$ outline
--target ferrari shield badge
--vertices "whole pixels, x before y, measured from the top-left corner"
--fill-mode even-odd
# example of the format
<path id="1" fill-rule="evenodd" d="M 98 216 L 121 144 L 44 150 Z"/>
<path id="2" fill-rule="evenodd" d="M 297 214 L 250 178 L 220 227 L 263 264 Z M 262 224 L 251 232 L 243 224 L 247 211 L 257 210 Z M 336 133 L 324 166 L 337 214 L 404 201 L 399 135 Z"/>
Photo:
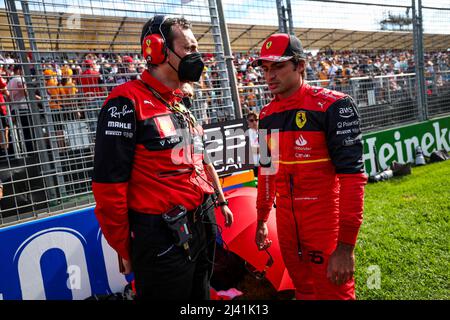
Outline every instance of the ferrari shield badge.
<path id="1" fill-rule="evenodd" d="M 296 119 L 295 117 L 296 124 L 300 129 L 303 128 L 307 121 L 306 114 L 306 112 L 304 111 L 298 111 L 296 114 Z"/>

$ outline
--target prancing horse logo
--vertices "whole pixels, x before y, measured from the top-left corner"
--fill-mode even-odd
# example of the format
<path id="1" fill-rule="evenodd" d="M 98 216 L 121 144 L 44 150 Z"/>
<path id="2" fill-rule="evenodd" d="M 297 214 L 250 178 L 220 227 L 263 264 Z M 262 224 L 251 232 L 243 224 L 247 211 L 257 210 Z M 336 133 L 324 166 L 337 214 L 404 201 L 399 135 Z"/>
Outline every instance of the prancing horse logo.
<path id="1" fill-rule="evenodd" d="M 295 120 L 297 125 L 300 129 L 303 128 L 307 121 L 306 114 L 306 112 L 304 111 L 299 111 L 296 113 L 296 117 Z"/>
<path id="2" fill-rule="evenodd" d="M 152 40 L 148 39 L 146 41 L 146 46 L 145 51 L 147 56 L 151 55 L 152 51 L 151 46 L 151 41 Z"/>

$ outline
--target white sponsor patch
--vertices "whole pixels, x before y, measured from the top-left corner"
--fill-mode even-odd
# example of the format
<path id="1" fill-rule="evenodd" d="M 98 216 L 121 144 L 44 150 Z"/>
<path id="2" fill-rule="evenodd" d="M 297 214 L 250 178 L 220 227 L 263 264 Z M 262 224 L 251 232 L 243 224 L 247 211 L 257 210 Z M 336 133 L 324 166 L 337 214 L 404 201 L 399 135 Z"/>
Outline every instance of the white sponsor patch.
<path id="1" fill-rule="evenodd" d="M 295 197 L 294 200 L 318 200 L 318 197 Z"/>
<path id="2" fill-rule="evenodd" d="M 295 142 L 296 145 L 299 146 L 304 146 L 308 143 L 306 139 L 305 140 L 301 134 Z"/>
<path id="3" fill-rule="evenodd" d="M 125 123 L 114 121 L 108 121 L 108 127 L 111 128 L 118 128 L 131 130 L 131 123 Z"/>
<path id="4" fill-rule="evenodd" d="M 108 112 L 110 113 L 111 118 L 113 118 L 120 119 L 126 115 L 135 112 L 131 109 L 128 109 L 128 107 L 129 106 L 125 105 L 120 108 L 115 106 L 108 108 Z"/>
<path id="5" fill-rule="evenodd" d="M 342 145 L 345 146 L 351 146 L 356 144 L 360 142 L 361 141 L 359 137 L 353 138 L 349 137 L 344 140 L 343 139 Z"/>
<path id="6" fill-rule="evenodd" d="M 343 107 L 339 108 L 339 114 L 341 118 L 349 118 L 355 115 L 354 109 L 351 107 Z"/>
<path id="7" fill-rule="evenodd" d="M 105 133 L 105 135 L 117 136 L 121 136 L 123 134 L 121 133 L 123 132 L 119 131 L 106 130 Z"/>
<path id="8" fill-rule="evenodd" d="M 341 135 L 348 134 L 352 132 L 353 131 L 349 129 L 347 130 L 340 130 L 336 131 L 336 135 Z"/>
<path id="9" fill-rule="evenodd" d="M 339 129 L 342 128 L 351 127 L 359 125 L 359 120 L 353 120 L 355 121 L 346 122 L 348 121 L 339 122 L 338 121 L 337 126 Z"/>
<path id="10" fill-rule="evenodd" d="M 295 157 L 298 158 L 310 158 L 311 156 L 310 154 L 296 153 L 295 152 Z"/>

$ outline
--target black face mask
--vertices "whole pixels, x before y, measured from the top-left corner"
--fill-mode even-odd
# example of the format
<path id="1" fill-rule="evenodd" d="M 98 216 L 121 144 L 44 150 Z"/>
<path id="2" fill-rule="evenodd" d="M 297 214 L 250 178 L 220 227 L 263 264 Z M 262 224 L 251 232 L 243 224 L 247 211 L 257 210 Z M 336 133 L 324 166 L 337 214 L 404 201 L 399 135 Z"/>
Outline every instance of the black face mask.
<path id="1" fill-rule="evenodd" d="M 171 50 L 180 60 L 179 66 L 177 71 L 169 62 L 169 64 L 178 74 L 179 80 L 183 82 L 197 82 L 200 78 L 203 71 L 204 65 L 203 60 L 202 62 L 201 54 L 197 52 L 189 54 L 181 58 L 175 51 Z"/>
<path id="2" fill-rule="evenodd" d="M 184 106 L 188 109 L 190 109 L 192 106 L 192 99 L 190 97 L 186 96 L 184 97 L 182 97 L 182 101 Z"/>

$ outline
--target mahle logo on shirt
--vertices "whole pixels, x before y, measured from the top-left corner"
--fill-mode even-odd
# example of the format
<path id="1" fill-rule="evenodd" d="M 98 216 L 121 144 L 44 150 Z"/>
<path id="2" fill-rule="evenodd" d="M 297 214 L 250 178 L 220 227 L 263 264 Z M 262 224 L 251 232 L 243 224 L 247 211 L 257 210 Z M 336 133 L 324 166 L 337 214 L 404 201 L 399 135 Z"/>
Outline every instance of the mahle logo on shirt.
<path id="1" fill-rule="evenodd" d="M 303 128 L 307 121 L 306 114 L 306 112 L 304 111 L 298 111 L 296 114 L 296 119 L 295 117 L 296 124 L 300 129 Z"/>

